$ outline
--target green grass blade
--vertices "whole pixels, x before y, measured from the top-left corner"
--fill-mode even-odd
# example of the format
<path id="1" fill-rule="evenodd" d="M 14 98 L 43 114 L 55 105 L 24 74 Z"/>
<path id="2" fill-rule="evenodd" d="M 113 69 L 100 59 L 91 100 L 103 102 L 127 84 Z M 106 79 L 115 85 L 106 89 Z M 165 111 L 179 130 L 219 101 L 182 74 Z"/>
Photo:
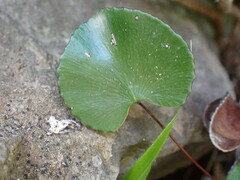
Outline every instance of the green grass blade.
<path id="1" fill-rule="evenodd" d="M 152 165 L 155 159 L 156 159 L 162 148 L 167 139 L 168 136 L 178 115 L 180 109 L 179 107 L 177 112 L 171 121 L 166 127 L 163 131 L 158 137 L 155 141 L 148 149 L 140 158 L 132 167 L 127 173 L 124 177 L 124 180 L 145 180 L 147 177 L 150 171 Z"/>
<path id="2" fill-rule="evenodd" d="M 239 180 L 240 178 L 240 163 L 238 163 L 238 165 L 237 163 L 233 169 L 232 169 L 227 177 L 227 180 Z"/>

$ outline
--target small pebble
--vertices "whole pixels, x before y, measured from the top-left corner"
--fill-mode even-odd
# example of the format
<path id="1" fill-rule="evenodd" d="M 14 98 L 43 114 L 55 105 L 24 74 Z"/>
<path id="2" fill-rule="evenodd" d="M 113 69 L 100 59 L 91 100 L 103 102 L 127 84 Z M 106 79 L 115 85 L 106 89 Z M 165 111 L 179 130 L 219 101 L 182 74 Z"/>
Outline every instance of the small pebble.
<path id="1" fill-rule="evenodd" d="M 62 163 L 63 167 L 68 167 L 68 163 L 64 162 Z"/>

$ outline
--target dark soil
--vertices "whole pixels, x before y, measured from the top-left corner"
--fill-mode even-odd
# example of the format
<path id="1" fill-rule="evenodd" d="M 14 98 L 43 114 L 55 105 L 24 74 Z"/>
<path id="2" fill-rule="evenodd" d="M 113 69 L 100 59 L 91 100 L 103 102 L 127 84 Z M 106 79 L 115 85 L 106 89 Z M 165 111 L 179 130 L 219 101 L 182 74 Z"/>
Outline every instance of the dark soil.
<path id="1" fill-rule="evenodd" d="M 206 168 L 208 172 L 212 175 L 218 180 L 225 180 L 228 172 L 231 168 L 232 165 L 234 161 L 234 152 L 227 153 L 223 153 L 215 149 L 211 152 L 210 152 L 201 158 L 198 162 L 200 164 L 205 168 Z M 205 180 L 209 179 L 193 164 L 185 168 L 183 168 L 170 175 L 163 178 L 160 180 Z"/>

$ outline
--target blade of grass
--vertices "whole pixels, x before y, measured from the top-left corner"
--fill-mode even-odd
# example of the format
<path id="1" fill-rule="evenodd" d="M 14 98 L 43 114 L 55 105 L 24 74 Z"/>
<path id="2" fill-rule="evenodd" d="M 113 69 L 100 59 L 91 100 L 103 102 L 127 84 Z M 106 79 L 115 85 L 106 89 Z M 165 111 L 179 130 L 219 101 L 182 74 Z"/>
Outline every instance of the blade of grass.
<path id="1" fill-rule="evenodd" d="M 178 115 L 179 113 L 180 108 L 179 107 L 177 112 L 171 121 L 166 127 L 163 131 L 158 137 L 155 141 L 148 149 L 140 158 L 132 167 L 127 173 L 124 177 L 124 180 L 145 180 L 147 177 L 150 171 L 152 165 L 155 160 L 160 152 L 163 146 L 166 141 L 169 134 Z"/>
<path id="2" fill-rule="evenodd" d="M 235 165 L 233 169 L 232 169 L 227 177 L 227 180 L 239 180 L 240 176 L 240 163 L 239 163 Z"/>
<path id="3" fill-rule="evenodd" d="M 195 161 L 192 157 L 178 142 L 169 132 L 169 136 L 173 141 L 186 156 L 188 158 L 207 176 L 212 180 L 214 180 L 213 176 L 210 175 L 201 165 L 196 162 L 198 161 Z M 162 128 L 164 128 L 163 124 L 157 119 L 149 109 L 140 102 L 138 103 L 149 115 L 149 116 L 153 118 L 158 125 Z"/>

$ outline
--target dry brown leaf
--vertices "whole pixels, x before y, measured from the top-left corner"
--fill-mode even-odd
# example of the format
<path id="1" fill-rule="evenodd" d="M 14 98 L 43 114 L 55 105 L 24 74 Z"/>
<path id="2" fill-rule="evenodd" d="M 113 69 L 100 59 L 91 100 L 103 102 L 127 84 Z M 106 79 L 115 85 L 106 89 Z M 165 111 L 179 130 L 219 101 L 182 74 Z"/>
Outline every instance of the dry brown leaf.
<path id="1" fill-rule="evenodd" d="M 205 110 L 204 117 L 204 124 L 208 127 L 209 133 L 210 138 L 215 147 L 224 152 L 232 151 L 236 149 L 240 146 L 240 104 L 234 101 L 230 95 L 226 94 L 223 98 L 218 99 L 209 104 Z"/>

